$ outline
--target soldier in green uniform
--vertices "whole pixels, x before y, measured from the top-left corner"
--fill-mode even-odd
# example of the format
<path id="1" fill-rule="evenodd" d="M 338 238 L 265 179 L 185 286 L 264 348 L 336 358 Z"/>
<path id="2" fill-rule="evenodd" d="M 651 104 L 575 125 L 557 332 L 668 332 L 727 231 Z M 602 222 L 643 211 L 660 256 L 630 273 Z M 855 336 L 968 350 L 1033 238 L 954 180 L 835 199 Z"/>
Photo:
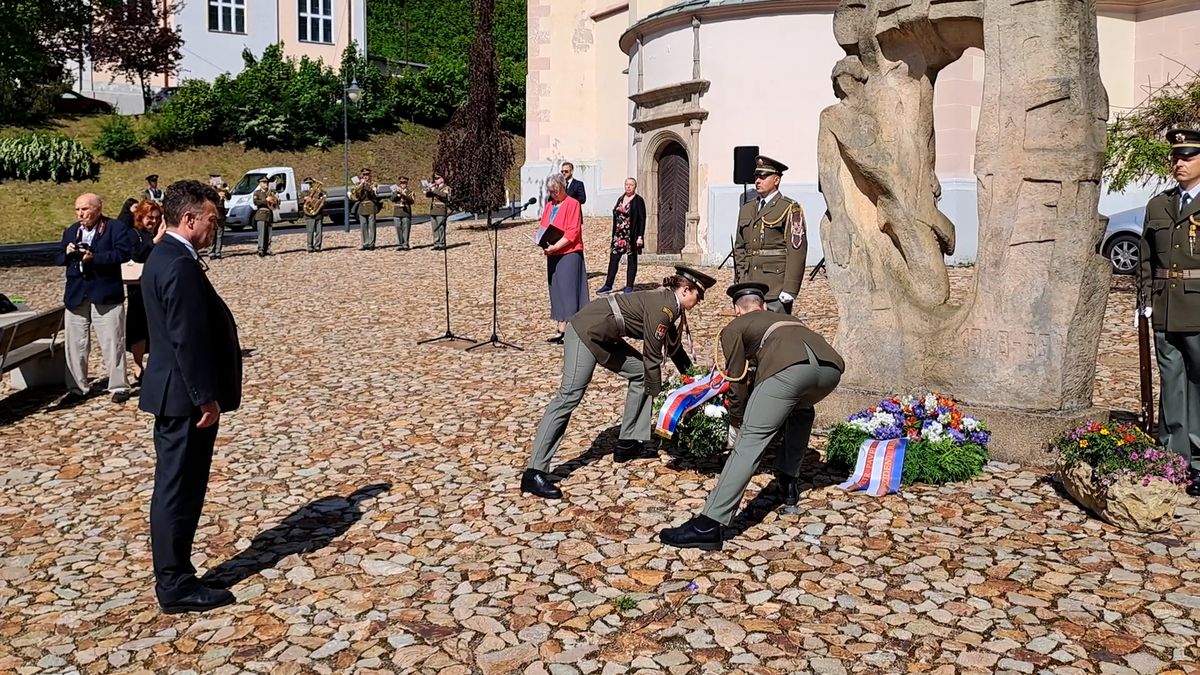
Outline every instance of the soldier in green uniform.
<path id="1" fill-rule="evenodd" d="M 396 187 L 393 191 L 391 199 L 394 209 L 393 217 L 395 224 L 398 242 L 397 250 L 407 251 L 411 248 L 409 240 L 411 229 L 412 206 L 415 202 L 415 196 L 408 186 L 409 180 L 406 176 L 400 176 Z"/>
<path id="2" fill-rule="evenodd" d="M 146 200 L 153 201 L 161 205 L 163 201 L 164 191 L 158 188 L 158 174 L 151 174 L 146 177 L 147 187 L 141 194 L 141 200 Z"/>
<path id="3" fill-rule="evenodd" d="M 760 155 L 756 158 L 755 181 L 756 199 L 743 205 L 739 212 L 734 250 L 735 282 L 759 282 L 768 285 L 767 304 L 769 310 L 790 314 L 793 302 L 799 292 L 804 275 L 808 244 L 804 211 L 797 202 L 779 193 L 778 188 L 783 173 L 788 167 L 779 161 Z"/>
<path id="4" fill-rule="evenodd" d="M 443 176 L 439 173 L 434 173 L 432 185 L 426 191 L 425 195 L 431 199 L 430 213 L 434 241 L 433 250 L 442 250 L 446 248 L 446 228 L 447 220 L 450 210 L 451 187 L 446 184 Z"/>
<path id="5" fill-rule="evenodd" d="M 562 493 L 549 476 L 550 464 L 560 445 L 571 415 L 582 399 L 598 364 L 629 380 L 618 444 L 613 461 L 622 462 L 643 457 L 643 442 L 650 439 L 652 402 L 662 389 L 661 365 L 665 354 L 672 359 L 681 372 L 685 372 L 692 362 L 681 347 L 678 323 L 684 313 L 702 300 L 706 289 L 716 283 L 712 277 L 687 267 L 676 266 L 676 274 L 663 280 L 662 288 L 606 296 L 591 302 L 573 316 L 564 334 L 564 360 L 561 386 L 547 407 L 533 441 L 532 457 L 522 477 L 520 491 L 549 499 L 561 499 Z M 643 343 L 640 354 L 624 338 L 641 339 Z"/>
<path id="6" fill-rule="evenodd" d="M 372 181 L 372 171 L 365 168 L 361 172 L 359 182 L 353 190 L 353 197 L 358 205 L 358 212 L 362 236 L 362 243 L 359 250 L 374 250 L 376 245 L 376 226 L 379 207 L 376 187 Z"/>
<path id="7" fill-rule="evenodd" d="M 222 180 L 220 175 L 216 174 L 210 174 L 210 183 L 215 187 L 220 198 L 220 202 L 218 206 L 218 223 L 214 235 L 213 243 L 209 255 L 210 259 L 219 259 L 223 257 L 223 237 L 227 212 L 226 202 L 230 198 L 231 194 L 227 184 Z"/>
<path id="8" fill-rule="evenodd" d="M 309 177 L 304 179 L 303 185 L 306 186 L 303 196 L 303 208 L 307 239 L 306 246 L 307 252 L 320 252 L 323 244 L 323 237 L 322 222 L 324 218 L 323 211 L 327 197 L 322 182 Z"/>
<path id="9" fill-rule="evenodd" d="M 1176 186 L 1152 198 L 1146 208 L 1143 234 L 1139 241 L 1140 263 L 1138 279 L 1142 311 L 1151 319 L 1160 374 L 1159 442 L 1188 461 L 1191 481 L 1186 491 L 1193 496 L 1200 496 L 1200 244 L 1197 240 L 1200 235 L 1200 130 L 1171 129 L 1166 136 L 1171 145 L 1170 162 Z"/>
<path id="10" fill-rule="evenodd" d="M 257 189 L 252 193 L 252 201 L 255 208 L 254 219 L 256 223 L 258 232 L 258 247 L 257 252 L 260 257 L 271 255 L 270 249 L 272 237 L 273 210 L 278 204 L 278 199 L 273 191 L 269 189 L 267 176 L 259 177 Z"/>
<path id="11" fill-rule="evenodd" d="M 815 418 L 814 405 L 835 389 L 845 368 L 841 356 L 820 336 L 795 317 L 764 311 L 769 287 L 761 283 L 750 282 L 732 285 L 727 292 L 733 300 L 735 317 L 720 333 L 720 344 L 726 360 L 725 376 L 731 384 L 729 414 L 734 445 L 718 481 L 700 514 L 680 526 L 660 531 L 660 540 L 667 545 L 715 550 L 722 547 L 723 529 L 732 520 L 762 455 L 772 438 L 782 430 L 785 437 L 782 452 L 777 455 L 777 486 L 786 505 L 795 506 L 798 502 L 798 474 Z"/>

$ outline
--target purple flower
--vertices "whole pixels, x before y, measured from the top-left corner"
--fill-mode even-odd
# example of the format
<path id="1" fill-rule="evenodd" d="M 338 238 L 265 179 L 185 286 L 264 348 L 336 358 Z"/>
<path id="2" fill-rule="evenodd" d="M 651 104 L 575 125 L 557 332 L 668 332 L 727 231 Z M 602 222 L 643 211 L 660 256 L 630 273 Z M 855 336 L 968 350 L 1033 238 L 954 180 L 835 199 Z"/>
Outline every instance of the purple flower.
<path id="1" fill-rule="evenodd" d="M 902 430 L 896 425 L 880 426 L 874 433 L 874 438 L 878 440 L 887 440 L 900 438 L 902 435 Z"/>
<path id="2" fill-rule="evenodd" d="M 961 444 L 964 442 L 965 438 L 964 434 L 959 430 L 955 428 L 950 428 L 949 433 L 955 444 Z"/>
<path id="3" fill-rule="evenodd" d="M 971 442 L 984 446 L 988 444 L 990 440 L 990 433 L 986 431 L 978 430 L 970 433 L 970 438 Z"/>
<path id="4" fill-rule="evenodd" d="M 881 408 L 886 412 L 896 415 L 901 414 L 901 406 L 897 403 L 891 400 L 884 400 L 881 404 Z"/>
<path id="5" fill-rule="evenodd" d="M 694 580 L 687 585 L 687 590 L 693 592 L 698 591 L 699 587 L 698 583 Z"/>

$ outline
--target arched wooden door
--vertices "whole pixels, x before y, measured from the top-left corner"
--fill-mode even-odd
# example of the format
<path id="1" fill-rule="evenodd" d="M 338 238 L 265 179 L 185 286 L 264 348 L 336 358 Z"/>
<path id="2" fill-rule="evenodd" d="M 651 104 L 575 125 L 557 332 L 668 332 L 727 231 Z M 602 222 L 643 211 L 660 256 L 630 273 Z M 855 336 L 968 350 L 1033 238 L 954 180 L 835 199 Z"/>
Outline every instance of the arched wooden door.
<path id="1" fill-rule="evenodd" d="M 658 173 L 657 254 L 680 254 L 685 246 L 686 232 L 686 218 L 689 200 L 689 163 L 686 151 L 681 145 L 671 141 L 662 151 L 658 159 Z"/>

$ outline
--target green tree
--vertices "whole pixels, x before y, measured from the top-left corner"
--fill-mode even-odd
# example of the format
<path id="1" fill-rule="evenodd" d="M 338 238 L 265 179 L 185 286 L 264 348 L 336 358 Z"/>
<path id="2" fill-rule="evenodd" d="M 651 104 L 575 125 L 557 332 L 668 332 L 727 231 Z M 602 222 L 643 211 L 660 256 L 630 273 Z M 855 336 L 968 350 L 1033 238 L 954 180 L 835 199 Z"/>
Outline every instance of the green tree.
<path id="1" fill-rule="evenodd" d="M 1118 115 L 1108 128 L 1104 177 L 1113 191 L 1122 191 L 1131 183 L 1146 184 L 1167 179 L 1171 173 L 1167 161 L 1169 146 L 1164 133 L 1171 128 L 1200 128 L 1200 78 L 1196 71 L 1187 70 L 1181 76 L 1157 89 L 1142 103 L 1128 112 Z"/>
<path id="2" fill-rule="evenodd" d="M 81 60 L 85 48 L 93 10 L 107 7 L 111 0 L 58 0 L 51 2 L 40 0 L 4 0 L 0 5 L 4 11 L 4 21 L 0 22 L 0 124 L 22 123 L 43 118 L 52 112 L 54 101 L 71 85 L 64 67 L 69 59 Z"/>
<path id="3" fill-rule="evenodd" d="M 96 12 L 94 31 L 88 50 L 95 65 L 108 68 L 125 76 L 128 83 L 140 85 L 145 110 L 149 110 L 152 98 L 151 77 L 156 74 L 174 75 L 178 70 L 183 41 L 179 29 L 171 28 L 169 16 L 178 15 L 182 7 L 182 2 L 169 0 L 127 0 L 100 9 Z"/>

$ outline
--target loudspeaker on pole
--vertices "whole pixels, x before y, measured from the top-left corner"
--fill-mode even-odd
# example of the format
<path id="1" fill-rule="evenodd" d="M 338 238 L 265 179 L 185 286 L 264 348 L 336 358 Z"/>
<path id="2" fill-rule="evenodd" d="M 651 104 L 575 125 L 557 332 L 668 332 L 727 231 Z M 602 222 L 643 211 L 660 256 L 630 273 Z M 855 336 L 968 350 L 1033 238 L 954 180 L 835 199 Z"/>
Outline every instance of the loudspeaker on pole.
<path id="1" fill-rule="evenodd" d="M 736 146 L 734 149 L 734 174 L 733 183 L 743 185 L 754 183 L 755 160 L 759 152 L 759 146 Z"/>

